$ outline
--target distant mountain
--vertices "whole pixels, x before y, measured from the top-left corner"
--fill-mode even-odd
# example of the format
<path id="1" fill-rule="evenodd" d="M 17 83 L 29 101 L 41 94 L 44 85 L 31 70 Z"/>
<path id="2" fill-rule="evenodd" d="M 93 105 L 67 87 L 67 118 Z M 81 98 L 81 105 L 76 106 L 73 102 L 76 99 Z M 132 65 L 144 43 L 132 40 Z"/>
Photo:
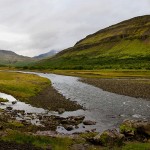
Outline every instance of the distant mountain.
<path id="1" fill-rule="evenodd" d="M 35 60 L 29 57 L 24 57 L 26 56 L 19 55 L 11 51 L 4 50 L 0 50 L 0 65 L 13 65 L 11 66 L 15 65 L 19 65 L 22 64 L 22 65 L 30 63 L 34 61 L 35 61 Z"/>
<path id="2" fill-rule="evenodd" d="M 141 16 L 130 19 L 117 24 L 106 28 L 99 31 L 93 34 L 89 35 L 85 38 L 76 43 L 73 47 L 66 49 L 60 52 L 53 57 L 48 59 L 43 60 L 38 62 L 35 67 L 38 68 L 38 67 L 54 69 L 150 69 L 150 14 L 145 16 Z"/>
<path id="3" fill-rule="evenodd" d="M 46 53 L 42 54 L 41 54 L 37 56 L 33 57 L 34 58 L 40 59 L 44 59 L 44 58 L 56 55 L 58 52 L 59 51 L 54 50 L 52 50 Z"/>

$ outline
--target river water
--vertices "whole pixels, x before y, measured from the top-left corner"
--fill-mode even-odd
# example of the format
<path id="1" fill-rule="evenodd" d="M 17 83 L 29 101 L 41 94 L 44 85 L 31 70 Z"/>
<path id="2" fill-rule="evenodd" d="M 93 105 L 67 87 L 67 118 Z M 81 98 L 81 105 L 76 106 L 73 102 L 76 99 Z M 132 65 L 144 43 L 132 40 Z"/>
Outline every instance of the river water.
<path id="1" fill-rule="evenodd" d="M 80 111 L 80 113 L 85 115 L 86 119 L 96 121 L 97 123 L 95 127 L 98 131 L 101 131 L 109 128 L 118 127 L 119 124 L 125 119 L 133 118 L 150 119 L 150 101 L 145 100 L 143 99 L 139 99 L 121 95 L 116 94 L 108 92 L 98 88 L 91 85 L 86 84 L 79 81 L 79 78 L 75 77 L 59 75 L 51 74 L 44 74 L 38 73 L 39 76 L 45 77 L 51 80 L 54 88 L 58 90 L 61 94 L 73 101 L 77 101 L 77 102 L 82 105 L 87 109 L 84 111 Z"/>
<path id="2" fill-rule="evenodd" d="M 80 110 L 72 112 L 66 112 L 60 116 L 65 117 L 73 115 L 84 115 L 86 120 L 90 120 L 98 122 L 95 124 L 97 125 L 86 127 L 84 130 L 95 129 L 100 132 L 101 132 L 106 129 L 115 128 L 113 127 L 117 128 L 121 122 L 125 119 L 150 119 L 150 101 L 147 101 L 143 99 L 139 99 L 121 95 L 116 94 L 108 92 L 93 86 L 80 82 L 78 77 L 65 76 L 61 75 L 50 74 L 36 73 L 32 73 L 38 75 L 42 77 L 45 77 L 51 80 L 53 87 L 60 93 L 72 101 L 76 101 L 78 103 L 82 105 L 87 109 L 85 110 Z M 81 124 L 79 129 L 75 131 L 79 132 L 84 129 L 82 128 L 83 124 Z M 60 132 L 66 132 L 61 127 L 57 129 Z M 41 111 L 43 111 L 42 108 Z"/>

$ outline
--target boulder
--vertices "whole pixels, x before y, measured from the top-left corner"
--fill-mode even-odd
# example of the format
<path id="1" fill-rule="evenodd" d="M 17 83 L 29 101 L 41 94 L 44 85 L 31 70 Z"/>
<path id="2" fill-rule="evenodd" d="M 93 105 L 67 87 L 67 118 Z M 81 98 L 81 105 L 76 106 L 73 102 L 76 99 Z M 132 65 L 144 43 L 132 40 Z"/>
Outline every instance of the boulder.
<path id="1" fill-rule="evenodd" d="M 92 139 L 92 143 L 97 144 L 104 146 L 110 146 L 119 145 L 117 146 L 122 145 L 124 139 L 124 135 L 119 133 L 116 129 L 111 129 L 113 130 L 107 130 L 105 131 L 101 134 L 99 134 Z"/>
<path id="2" fill-rule="evenodd" d="M 68 131 L 70 131 L 74 129 L 72 125 L 67 125 L 63 127 Z"/>
<path id="3" fill-rule="evenodd" d="M 61 114 L 65 112 L 65 109 L 63 108 L 59 108 L 58 111 L 59 114 Z"/>
<path id="4" fill-rule="evenodd" d="M 85 117 L 83 116 L 71 116 L 67 117 L 67 119 L 70 123 L 71 124 L 77 125 L 83 122 L 83 121 Z"/>
<path id="5" fill-rule="evenodd" d="M 25 121 L 27 120 L 22 120 L 20 121 L 23 125 L 27 126 L 30 125 L 30 122 Z"/>
<path id="6" fill-rule="evenodd" d="M 1 102 L 0 103 L 1 105 L 5 105 L 5 103 Z"/>
<path id="7" fill-rule="evenodd" d="M 17 103 L 17 101 L 13 101 L 12 103 L 13 105 Z"/>
<path id="8" fill-rule="evenodd" d="M 2 124 L 1 126 L 0 124 L 0 130 L 4 129 L 3 128 Z"/>
<path id="9" fill-rule="evenodd" d="M 10 107 L 6 107 L 7 110 L 12 110 L 14 108 Z"/>
<path id="10" fill-rule="evenodd" d="M 95 125 L 96 123 L 96 122 L 88 120 L 83 121 L 83 124 L 86 125 Z"/>
<path id="11" fill-rule="evenodd" d="M 73 116 L 75 121 L 80 121 L 84 120 L 85 116 L 81 116 L 83 115 L 79 116 Z"/>
<path id="12" fill-rule="evenodd" d="M 140 136 L 144 136 L 142 135 L 146 136 L 150 136 L 150 121 L 146 120 L 125 120 L 120 126 L 120 133 L 124 134 L 126 136 L 135 136 L 133 137 Z"/>
<path id="13" fill-rule="evenodd" d="M 42 115 L 40 115 L 38 116 L 39 120 L 42 120 L 43 119 Z"/>
<path id="14" fill-rule="evenodd" d="M 20 110 L 19 112 L 23 117 L 25 115 L 25 111 L 24 110 Z"/>

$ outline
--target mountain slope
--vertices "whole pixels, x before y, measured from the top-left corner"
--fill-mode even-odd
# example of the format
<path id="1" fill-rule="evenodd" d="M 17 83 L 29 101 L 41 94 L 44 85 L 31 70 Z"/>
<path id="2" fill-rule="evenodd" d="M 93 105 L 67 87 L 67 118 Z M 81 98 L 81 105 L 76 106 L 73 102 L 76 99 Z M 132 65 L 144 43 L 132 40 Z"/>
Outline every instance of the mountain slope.
<path id="1" fill-rule="evenodd" d="M 22 65 L 30 63 L 34 61 L 34 59 L 32 59 L 32 58 L 19 55 L 11 51 L 1 50 L 0 51 L 0 65 L 13 65 L 11 66 L 16 65 L 21 65 L 22 63 Z"/>
<path id="2" fill-rule="evenodd" d="M 142 16 L 133 18 L 122 22 L 104 29 L 90 35 L 78 42 L 72 47 L 62 51 L 53 57 L 49 59 L 41 61 L 36 64 L 37 69 L 39 67 L 55 69 L 100 69 L 104 68 L 121 69 L 119 68 L 128 69 L 150 69 L 150 15 L 145 15 L 147 16 Z"/>
<path id="3" fill-rule="evenodd" d="M 42 59 L 48 57 L 53 56 L 58 53 L 57 52 L 56 50 L 52 50 L 46 53 L 42 54 L 41 54 L 37 56 L 33 57 L 33 58 Z"/>

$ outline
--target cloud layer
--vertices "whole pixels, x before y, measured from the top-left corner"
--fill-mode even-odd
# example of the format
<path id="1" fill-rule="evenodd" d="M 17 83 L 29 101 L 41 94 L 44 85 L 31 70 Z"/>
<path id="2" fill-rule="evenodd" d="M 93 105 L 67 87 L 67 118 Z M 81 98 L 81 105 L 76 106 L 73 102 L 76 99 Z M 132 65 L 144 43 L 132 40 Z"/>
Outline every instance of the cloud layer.
<path id="1" fill-rule="evenodd" d="M 49 51 L 53 49 L 60 50 L 72 46 L 79 40 L 83 38 L 87 35 L 95 32 L 103 28 L 124 20 L 133 17 L 141 15 L 150 14 L 150 0 L 140 0 L 142 1 L 134 0 L 71 0 L 9 0 L 0 0 L 0 49 L 7 49 L 12 50 L 17 53 L 23 55 L 32 56 Z"/>

